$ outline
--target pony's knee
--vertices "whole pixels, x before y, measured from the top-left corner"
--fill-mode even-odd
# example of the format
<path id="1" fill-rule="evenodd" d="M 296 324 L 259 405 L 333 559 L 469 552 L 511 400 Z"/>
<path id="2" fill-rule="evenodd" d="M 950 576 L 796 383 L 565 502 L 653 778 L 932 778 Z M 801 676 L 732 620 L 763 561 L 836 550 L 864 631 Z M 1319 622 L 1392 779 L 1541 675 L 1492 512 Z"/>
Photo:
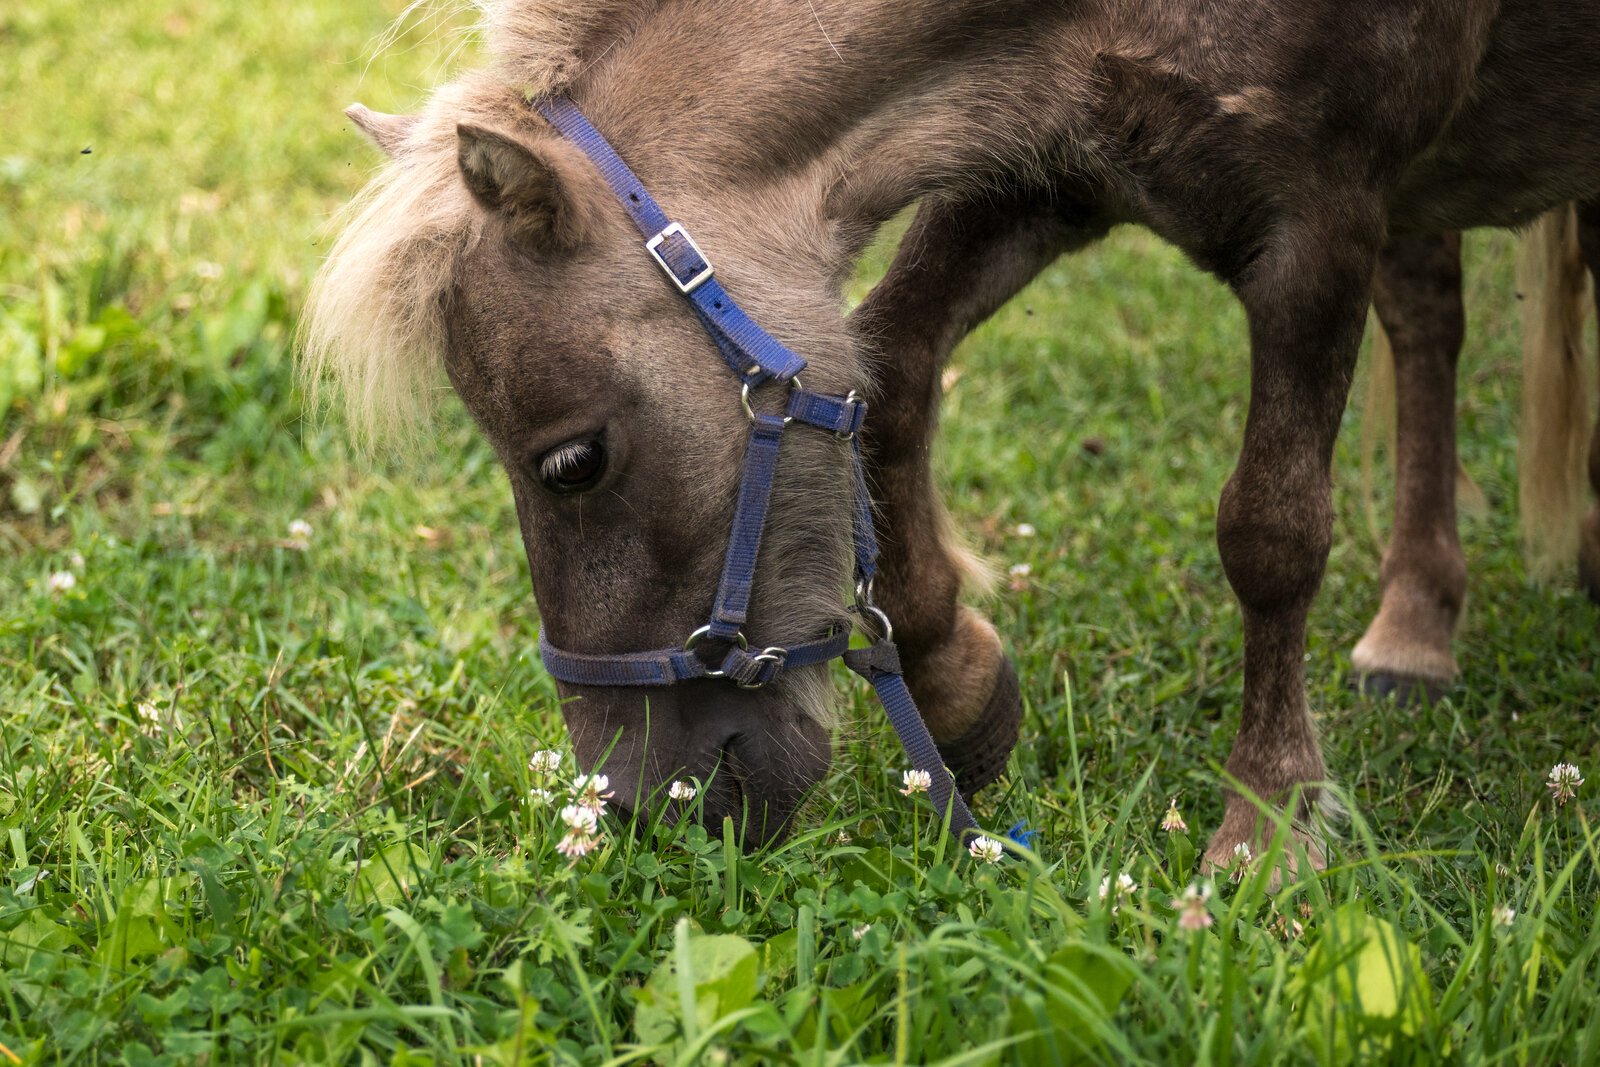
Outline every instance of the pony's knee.
<path id="1" fill-rule="evenodd" d="M 1217 539 L 1224 572 L 1243 607 L 1266 615 L 1308 607 L 1321 581 L 1332 539 L 1332 513 L 1330 489 L 1325 478 L 1306 479 L 1298 486 L 1286 475 L 1275 480 L 1250 476 L 1238 471 L 1223 490 L 1217 518 Z"/>

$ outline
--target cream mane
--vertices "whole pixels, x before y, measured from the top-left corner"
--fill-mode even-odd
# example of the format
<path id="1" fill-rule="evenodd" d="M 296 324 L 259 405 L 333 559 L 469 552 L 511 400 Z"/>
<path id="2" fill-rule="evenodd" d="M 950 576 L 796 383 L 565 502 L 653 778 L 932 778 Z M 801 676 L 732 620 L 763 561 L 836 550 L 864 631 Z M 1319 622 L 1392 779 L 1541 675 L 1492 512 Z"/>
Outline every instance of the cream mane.
<path id="1" fill-rule="evenodd" d="M 492 61 L 487 70 L 463 75 L 432 93 L 401 148 L 336 219 L 339 235 L 311 287 L 300 329 L 300 370 L 314 408 L 335 396 L 344 402 L 353 432 L 363 443 L 404 440 L 425 423 L 439 389 L 444 341 L 441 301 L 450 288 L 461 253 L 475 237 L 478 217 L 456 169 L 456 124 L 463 119 L 503 113 L 525 96 L 560 91 L 576 78 L 607 34 L 616 34 L 627 16 L 643 10 L 651 0 L 476 0 Z"/>

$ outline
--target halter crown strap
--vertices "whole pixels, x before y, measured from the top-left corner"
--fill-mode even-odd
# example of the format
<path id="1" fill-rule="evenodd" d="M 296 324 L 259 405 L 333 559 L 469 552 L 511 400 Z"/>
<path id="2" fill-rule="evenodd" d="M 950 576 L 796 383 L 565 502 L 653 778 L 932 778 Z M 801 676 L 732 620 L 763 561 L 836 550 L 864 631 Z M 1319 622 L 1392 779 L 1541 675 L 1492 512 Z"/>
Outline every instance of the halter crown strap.
<path id="1" fill-rule="evenodd" d="M 551 675 L 570 684 L 606 687 L 657 687 L 704 678 L 725 678 L 752 690 L 776 681 L 787 668 L 821 665 L 837 658 L 872 684 L 915 769 L 929 773 L 930 797 L 958 840 L 978 832 L 978 824 L 960 796 L 905 683 L 887 617 L 870 600 L 879 551 L 858 435 L 867 407 L 854 393 L 840 397 L 806 391 L 797 377 L 808 365 L 746 315 L 715 277 L 715 269 L 681 223 L 673 222 L 617 153 L 568 98 L 550 97 L 531 101 L 534 107 L 593 162 L 645 239 L 645 249 L 691 305 L 724 360 L 745 385 L 744 402 L 751 424 L 731 533 L 710 621 L 678 648 L 621 654 L 578 654 L 558 649 L 542 631 L 539 640 L 542 663 Z M 745 636 L 756 566 L 776 475 L 783 432 L 792 420 L 848 439 L 853 484 L 851 514 L 858 613 L 877 617 L 880 632 L 869 647 L 851 650 L 849 628 L 837 627 L 823 639 L 786 648 L 752 649 Z M 790 392 L 783 416 L 756 413 L 749 403 L 749 390 L 769 380 L 789 383 Z M 703 653 L 717 645 L 723 649 L 720 660 L 708 660 Z"/>
<path id="2" fill-rule="evenodd" d="M 570 100 L 564 97 L 545 97 L 534 102 L 535 108 L 561 133 L 591 159 L 645 239 L 648 252 L 690 302 L 730 368 L 750 385 L 769 379 L 788 380 L 803 370 L 807 362 L 772 337 L 744 313 L 723 289 L 711 264 L 681 224 L 673 222 L 623 160 Z"/>

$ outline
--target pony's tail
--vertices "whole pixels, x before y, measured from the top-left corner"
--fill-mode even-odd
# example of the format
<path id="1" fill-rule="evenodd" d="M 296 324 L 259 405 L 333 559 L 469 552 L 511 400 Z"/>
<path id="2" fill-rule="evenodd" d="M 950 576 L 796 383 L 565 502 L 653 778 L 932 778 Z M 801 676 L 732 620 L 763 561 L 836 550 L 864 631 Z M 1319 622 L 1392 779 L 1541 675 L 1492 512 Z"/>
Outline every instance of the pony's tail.
<path id="1" fill-rule="evenodd" d="M 1542 581 L 1566 574 L 1576 562 L 1582 509 L 1586 501 L 1586 471 L 1589 427 L 1588 396 L 1585 380 L 1583 327 L 1588 305 L 1588 283 L 1578 239 L 1576 210 L 1568 203 L 1540 217 L 1524 236 L 1519 254 L 1518 287 L 1524 298 L 1524 361 L 1521 424 L 1518 452 L 1522 533 L 1529 574 Z"/>

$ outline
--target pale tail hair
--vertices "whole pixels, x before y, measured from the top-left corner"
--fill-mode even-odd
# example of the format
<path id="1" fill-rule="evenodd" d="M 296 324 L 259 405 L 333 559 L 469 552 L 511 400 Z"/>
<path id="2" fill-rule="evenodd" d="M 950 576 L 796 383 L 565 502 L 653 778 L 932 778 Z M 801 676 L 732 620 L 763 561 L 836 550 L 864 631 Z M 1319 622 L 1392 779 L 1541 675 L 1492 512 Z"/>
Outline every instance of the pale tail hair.
<path id="1" fill-rule="evenodd" d="M 1518 286 L 1524 297 L 1524 372 L 1521 429 L 1518 453 L 1522 531 L 1529 570 L 1536 578 L 1548 579 L 1569 573 L 1577 559 L 1581 518 L 1587 499 L 1587 457 L 1590 423 L 1584 329 L 1590 303 L 1588 278 L 1580 248 L 1575 207 L 1569 204 L 1544 215 L 1525 234 L 1518 261 Z"/>
<path id="2" fill-rule="evenodd" d="M 1570 572 L 1577 557 L 1581 517 L 1587 500 L 1586 466 L 1591 419 L 1586 371 L 1584 328 L 1590 301 L 1589 281 L 1578 241 L 1576 211 L 1569 203 L 1540 217 L 1525 234 L 1518 253 L 1517 283 L 1523 299 L 1523 391 L 1518 453 L 1520 518 L 1528 573 L 1541 580 L 1560 578 Z M 1386 439 L 1389 456 L 1394 456 L 1395 386 L 1392 346 L 1380 323 L 1375 324 L 1361 437 L 1362 490 L 1369 527 L 1377 544 L 1385 544 L 1373 501 L 1375 456 L 1380 438 Z M 1458 467 L 1458 500 L 1466 512 L 1486 509 L 1486 497 L 1464 468 Z"/>

